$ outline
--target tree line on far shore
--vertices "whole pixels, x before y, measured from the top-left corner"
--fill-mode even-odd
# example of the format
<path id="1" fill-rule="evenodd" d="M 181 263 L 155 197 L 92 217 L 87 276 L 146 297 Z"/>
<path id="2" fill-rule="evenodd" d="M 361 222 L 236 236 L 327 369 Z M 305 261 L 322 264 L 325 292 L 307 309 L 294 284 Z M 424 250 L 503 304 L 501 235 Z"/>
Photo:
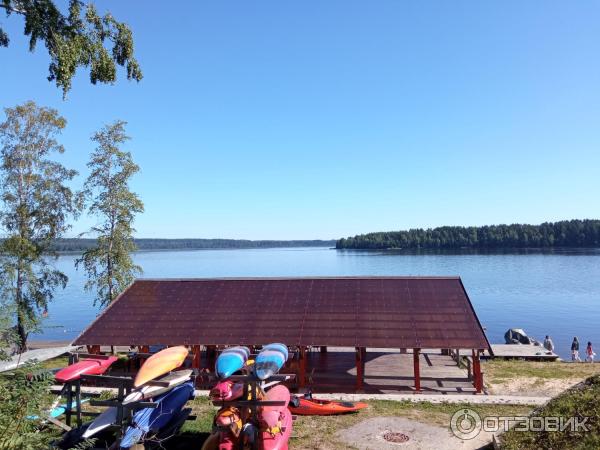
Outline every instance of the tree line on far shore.
<path id="1" fill-rule="evenodd" d="M 569 220 L 554 222 L 546 222 L 539 225 L 518 224 L 482 226 L 478 227 L 446 226 L 429 229 L 412 229 L 404 231 L 380 232 L 369 233 L 341 239 L 336 242 L 336 249 L 447 249 L 470 248 L 538 248 L 561 247 L 600 247 L 600 220 L 588 220 Z"/>
<path id="2" fill-rule="evenodd" d="M 251 240 L 229 239 L 172 239 L 150 238 L 133 239 L 138 250 L 186 250 L 209 249 L 254 249 L 273 248 L 296 247 L 331 247 L 335 246 L 335 240 Z M 55 241 L 52 245 L 53 250 L 59 252 L 81 252 L 93 247 L 97 244 L 95 239 L 75 238 L 63 238 Z"/>

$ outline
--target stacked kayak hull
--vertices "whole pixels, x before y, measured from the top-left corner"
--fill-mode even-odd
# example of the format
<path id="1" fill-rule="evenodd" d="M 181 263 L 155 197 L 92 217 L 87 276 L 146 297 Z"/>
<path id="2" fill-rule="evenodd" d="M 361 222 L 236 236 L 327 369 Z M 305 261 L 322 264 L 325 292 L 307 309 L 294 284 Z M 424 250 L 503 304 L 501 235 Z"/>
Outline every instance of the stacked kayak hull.
<path id="1" fill-rule="evenodd" d="M 288 443 L 292 430 L 292 413 L 286 408 L 282 413 L 280 431 L 276 433 L 272 433 L 268 431 L 261 432 L 262 436 L 260 448 L 262 450 L 288 450 Z"/>
<path id="2" fill-rule="evenodd" d="M 177 346 L 164 349 L 156 353 L 146 360 L 137 374 L 134 383 L 134 387 L 138 387 L 181 366 L 190 351 L 184 346 Z"/>
<path id="3" fill-rule="evenodd" d="M 124 399 L 123 404 L 128 404 L 133 402 L 145 400 L 162 394 L 181 384 L 182 384 L 189 380 L 193 372 L 194 371 L 188 369 L 186 370 L 181 370 L 172 372 L 155 380 L 164 383 L 168 383 L 168 386 L 163 386 L 148 384 L 143 386 L 132 392 Z"/>
<path id="4" fill-rule="evenodd" d="M 82 435 L 83 440 L 91 437 L 115 423 L 117 419 L 117 407 L 110 407 L 94 419 L 94 420 Z"/>
<path id="5" fill-rule="evenodd" d="M 187 382 L 173 388 L 168 392 L 154 398 L 154 402 L 159 404 L 157 408 L 146 408 L 138 410 L 133 417 L 132 426 L 128 427 L 121 442 L 121 448 L 129 448 L 141 440 L 144 435 L 149 432 L 156 432 L 165 426 L 174 418 L 178 415 L 187 401 L 193 398 L 194 388 L 192 382 Z"/>
<path id="6" fill-rule="evenodd" d="M 283 366 L 287 359 L 286 354 L 279 349 L 273 349 L 265 348 L 257 355 L 254 365 L 254 369 L 257 379 L 264 380 L 276 374 Z"/>
<path id="7" fill-rule="evenodd" d="M 110 357 L 108 358 L 87 358 L 64 368 L 58 371 L 55 375 L 55 380 L 60 383 L 65 383 L 77 380 L 82 375 L 101 375 L 119 358 L 115 357 Z"/>
<path id="8" fill-rule="evenodd" d="M 287 410 L 290 399 L 290 391 L 285 385 L 277 385 L 267 392 L 264 399 L 266 401 L 277 401 L 285 403 L 281 406 L 263 406 L 260 414 L 260 418 L 264 425 L 270 428 L 277 427 L 280 421 L 283 412 Z"/>
<path id="9" fill-rule="evenodd" d="M 284 356 L 284 360 L 285 358 L 286 362 L 289 357 L 289 351 L 287 345 L 280 343 L 270 343 L 272 344 L 265 345 L 262 350 L 279 350 Z"/>
<path id="10" fill-rule="evenodd" d="M 215 371 L 219 379 L 226 379 L 243 368 L 247 361 L 250 354 L 249 348 L 244 346 L 237 346 L 235 347 L 227 348 L 218 357 L 216 362 Z"/>
<path id="11" fill-rule="evenodd" d="M 236 383 L 230 380 L 223 380 L 218 383 L 210 390 L 209 395 L 210 399 L 214 401 L 224 401 L 235 400 L 239 398 L 243 395 L 244 386 L 244 382 L 238 382 Z"/>

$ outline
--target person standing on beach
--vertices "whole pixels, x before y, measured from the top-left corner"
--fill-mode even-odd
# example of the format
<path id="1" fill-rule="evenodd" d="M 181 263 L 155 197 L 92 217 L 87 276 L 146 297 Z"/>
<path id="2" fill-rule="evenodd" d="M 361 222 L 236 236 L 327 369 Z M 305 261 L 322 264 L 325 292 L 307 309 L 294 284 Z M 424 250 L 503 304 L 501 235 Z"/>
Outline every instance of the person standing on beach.
<path id="1" fill-rule="evenodd" d="M 575 362 L 581 362 L 581 360 L 579 356 L 579 342 L 577 337 L 574 337 L 571 347 L 572 357 L 572 361 Z"/>
<path id="2" fill-rule="evenodd" d="M 587 354 L 586 361 L 592 363 L 593 363 L 595 354 L 593 350 L 592 343 L 590 342 L 588 342 L 586 350 L 586 356 Z"/>
<path id="3" fill-rule="evenodd" d="M 549 335 L 546 335 L 543 345 L 546 350 L 550 352 L 553 352 L 554 350 L 554 345 Z"/>

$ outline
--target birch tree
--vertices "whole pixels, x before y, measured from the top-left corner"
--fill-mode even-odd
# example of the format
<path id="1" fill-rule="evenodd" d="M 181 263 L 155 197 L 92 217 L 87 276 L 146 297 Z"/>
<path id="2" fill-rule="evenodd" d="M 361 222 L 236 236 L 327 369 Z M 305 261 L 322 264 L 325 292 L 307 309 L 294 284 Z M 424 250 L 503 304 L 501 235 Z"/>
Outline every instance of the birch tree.
<path id="1" fill-rule="evenodd" d="M 41 312 L 46 310 L 57 288 L 65 288 L 68 277 L 51 264 L 57 255 L 52 249 L 52 242 L 63 235 L 70 228 L 69 219 L 77 215 L 80 209 L 78 198 L 66 184 L 76 175 L 76 171 L 68 169 L 51 157 L 63 153 L 65 148 L 56 139 L 67 122 L 54 109 L 39 107 L 32 101 L 22 105 L 5 109 L 6 119 L 0 126 L 0 222 L 4 238 L 0 245 L 0 296 L 14 316 L 21 350 L 26 349 L 27 336 L 30 332 L 39 328 Z"/>
<path id="2" fill-rule="evenodd" d="M 132 282 L 136 275 L 142 272 L 141 267 L 134 264 L 131 254 L 136 248 L 133 238 L 134 229 L 133 224 L 136 214 L 143 212 L 144 208 L 143 203 L 135 193 L 130 190 L 129 183 L 131 177 L 139 171 L 139 167 L 134 163 L 131 154 L 119 148 L 130 138 L 125 134 L 125 122 L 118 121 L 106 126 L 91 138 L 97 145 L 88 164 L 91 172 L 85 183 L 84 190 L 88 203 L 88 214 L 98 218 L 98 223 L 89 231 L 97 237 L 97 245 L 83 253 L 76 263 L 78 268 L 82 264 L 88 278 L 85 288 L 96 292 L 94 303 L 105 307 Z"/>
<path id="3" fill-rule="evenodd" d="M 90 83 L 113 83 L 116 79 L 117 66 L 125 67 L 128 79 L 140 81 L 143 75 L 134 54 L 133 35 L 126 23 L 117 21 L 109 12 L 101 16 L 92 3 L 85 3 L 80 0 L 69 0 L 68 11 L 63 12 L 54 0 L 0 0 L 0 9 L 4 10 L 7 16 L 22 16 L 24 23 L 24 34 L 29 37 L 29 50 L 33 52 L 39 41 L 43 42 L 50 57 L 48 81 L 54 81 L 63 91 L 63 97 L 70 90 L 72 80 L 78 68 L 87 66 L 90 70 Z M 0 27 L 0 47 L 8 47 L 10 40 L 8 34 Z"/>

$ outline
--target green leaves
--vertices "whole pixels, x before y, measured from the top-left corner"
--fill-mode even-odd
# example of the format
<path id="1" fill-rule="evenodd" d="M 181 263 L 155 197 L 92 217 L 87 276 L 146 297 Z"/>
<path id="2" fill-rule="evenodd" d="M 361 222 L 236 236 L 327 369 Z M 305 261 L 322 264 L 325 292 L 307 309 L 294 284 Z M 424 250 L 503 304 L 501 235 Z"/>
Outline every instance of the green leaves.
<path id="1" fill-rule="evenodd" d="M 0 415 L 0 449 L 28 449 L 35 450 L 41 448 L 47 448 L 49 438 L 47 434 L 39 432 L 41 425 L 39 420 L 33 420 L 26 418 L 32 415 L 41 416 L 42 412 L 48 408 L 50 404 L 47 392 L 54 379 L 50 372 L 28 363 L 23 367 L 15 371 L 11 375 L 0 378 Z"/>
<path id="2" fill-rule="evenodd" d="M 84 288 L 96 291 L 95 303 L 106 306 L 131 283 L 136 275 L 141 273 L 141 267 L 134 264 L 130 254 L 136 249 L 133 239 L 135 215 L 144 211 L 143 204 L 137 195 L 129 190 L 129 180 L 140 168 L 134 163 L 130 153 L 121 150 L 120 146 L 129 139 L 125 132 L 125 121 L 116 121 L 93 135 L 92 140 L 98 144 L 88 164 L 91 172 L 85 183 L 84 192 L 87 200 L 88 212 L 99 219 L 99 223 L 90 231 L 97 236 L 97 245 L 93 248 L 86 250 L 76 263 L 78 267 L 82 265 L 89 278 Z"/>
<path id="3" fill-rule="evenodd" d="M 54 109 L 39 107 L 31 101 L 13 108 L 5 109 L 7 119 L 0 126 L 0 225 L 4 231 L 5 237 L 0 246 L 0 285 L 5 301 L 14 307 L 18 332 L 23 347 L 28 334 L 39 326 L 39 311 L 46 309 L 48 302 L 52 300 L 55 289 L 66 286 L 67 277 L 49 264 L 54 254 L 51 247 L 53 241 L 63 235 L 70 227 L 69 220 L 79 214 L 80 200 L 66 184 L 77 174 L 50 158 L 55 153 L 64 153 L 64 148 L 56 139 L 67 123 Z"/>
<path id="4" fill-rule="evenodd" d="M 67 15 L 63 14 L 52 0 L 2 0 L 0 6 L 6 10 L 7 17 L 13 14 L 24 16 L 25 21 L 24 34 L 30 38 L 29 48 L 32 52 L 39 41 L 43 41 L 50 57 L 48 81 L 55 81 L 56 85 L 63 90 L 63 98 L 71 88 L 71 82 L 78 68 L 87 66 L 90 70 L 90 80 L 92 84 L 115 82 L 117 77 L 117 65 L 126 69 L 128 79 L 140 81 L 143 76 L 134 54 L 134 45 L 132 32 L 126 24 L 118 21 L 109 13 L 101 17 L 91 2 L 86 5 L 78 0 L 70 0 Z M 9 36 L 0 28 L 0 46 L 9 46 Z"/>

